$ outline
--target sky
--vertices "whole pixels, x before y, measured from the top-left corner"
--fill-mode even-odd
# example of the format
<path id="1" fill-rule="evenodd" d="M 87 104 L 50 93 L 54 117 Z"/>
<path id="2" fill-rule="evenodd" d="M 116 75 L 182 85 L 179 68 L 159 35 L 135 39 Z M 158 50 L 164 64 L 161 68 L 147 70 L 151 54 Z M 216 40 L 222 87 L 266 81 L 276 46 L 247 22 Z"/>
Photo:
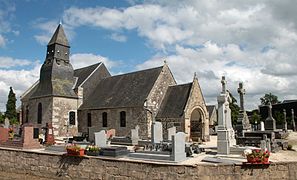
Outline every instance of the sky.
<path id="1" fill-rule="evenodd" d="M 99 0 L 22 0 L 0 0 L 0 110 L 4 112 L 10 85 L 12 86 L 20 103 L 19 97 L 27 89 L 38 80 L 40 68 L 46 55 L 46 46 L 59 23 L 62 23 L 71 47 L 71 62 L 75 69 L 103 61 L 112 74 L 118 74 L 155 67 L 162 66 L 166 60 L 178 84 L 191 82 L 196 71 L 206 104 L 217 104 L 217 97 L 221 90 L 220 76 L 226 76 L 227 89 L 239 100 L 237 90 L 239 82 L 243 82 L 246 91 L 245 100 L 246 109 L 256 109 L 260 103 L 260 98 L 266 93 L 271 93 L 278 96 L 279 100 L 290 99 L 296 99 L 297 78 L 297 10 L 297 1 L 293 0 L 186 0 Z"/>

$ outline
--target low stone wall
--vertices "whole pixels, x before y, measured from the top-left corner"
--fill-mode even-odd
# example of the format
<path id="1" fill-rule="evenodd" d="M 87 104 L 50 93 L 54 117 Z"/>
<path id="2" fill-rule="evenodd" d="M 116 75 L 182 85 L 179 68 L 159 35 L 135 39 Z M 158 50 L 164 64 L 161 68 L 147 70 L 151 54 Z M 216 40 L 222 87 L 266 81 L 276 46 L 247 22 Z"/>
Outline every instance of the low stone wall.
<path id="1" fill-rule="evenodd" d="M 100 157 L 75 157 L 36 152 L 32 152 L 2 148 L 0 148 L 0 171 L 10 173 L 16 173 L 23 177 L 23 174 L 52 179 L 64 179 L 68 178 L 73 179 L 117 179 L 121 180 L 130 179 L 200 179 L 204 180 L 211 179 L 217 180 L 236 179 L 297 179 L 297 162 L 289 162 L 275 163 L 268 165 L 216 165 L 210 164 L 188 165 L 184 165 L 160 163 L 154 163 L 131 161 Z"/>

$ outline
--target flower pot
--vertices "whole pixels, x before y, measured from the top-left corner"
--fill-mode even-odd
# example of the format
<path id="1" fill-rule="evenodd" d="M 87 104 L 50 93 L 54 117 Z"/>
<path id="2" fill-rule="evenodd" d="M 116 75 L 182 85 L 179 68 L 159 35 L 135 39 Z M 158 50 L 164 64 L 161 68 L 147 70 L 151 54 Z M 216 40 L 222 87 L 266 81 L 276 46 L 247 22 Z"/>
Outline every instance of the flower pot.
<path id="1" fill-rule="evenodd" d="M 262 161 L 263 164 L 269 164 L 269 158 L 263 158 Z"/>
<path id="2" fill-rule="evenodd" d="M 78 150 L 71 149 L 67 149 L 67 155 L 76 156 L 83 156 L 84 154 L 84 149 L 81 149 L 77 151 Z"/>

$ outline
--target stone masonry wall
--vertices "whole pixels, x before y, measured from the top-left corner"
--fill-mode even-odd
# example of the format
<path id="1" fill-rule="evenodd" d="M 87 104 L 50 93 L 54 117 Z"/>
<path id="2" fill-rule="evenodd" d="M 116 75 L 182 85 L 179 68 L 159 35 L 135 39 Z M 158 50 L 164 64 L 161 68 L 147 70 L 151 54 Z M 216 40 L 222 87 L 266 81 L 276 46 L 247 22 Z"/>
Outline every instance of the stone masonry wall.
<path id="1" fill-rule="evenodd" d="M 120 180 L 151 179 L 182 179 L 221 180 L 226 179 L 230 180 L 234 179 L 238 180 L 249 179 L 288 179 L 295 180 L 297 176 L 297 162 L 275 163 L 268 165 L 254 165 L 250 166 L 244 165 L 206 165 L 208 164 L 192 165 L 166 164 L 160 162 L 156 163 L 119 160 L 111 158 L 89 157 L 75 157 L 59 155 L 39 153 L 35 152 L 29 152 L 17 150 L 11 150 L 0 148 L 0 171 L 15 174 L 19 174 L 19 176 L 32 175 L 42 178 L 55 179 L 116 179 Z"/>
<path id="2" fill-rule="evenodd" d="M 140 129 L 139 134 L 142 138 L 145 138 L 147 134 L 147 130 L 145 114 L 143 108 L 114 108 L 116 109 L 94 110 L 85 110 L 79 111 L 79 132 L 88 132 L 87 128 L 87 114 L 91 112 L 91 123 L 92 127 L 94 127 L 98 128 L 98 131 L 102 130 L 115 129 L 116 131 L 116 136 L 130 136 L 131 132 L 131 129 L 134 129 L 136 125 L 139 125 Z M 126 114 L 126 127 L 120 127 L 120 112 L 125 110 Z M 108 113 L 107 114 L 107 127 L 103 127 L 102 113 L 104 112 Z"/>

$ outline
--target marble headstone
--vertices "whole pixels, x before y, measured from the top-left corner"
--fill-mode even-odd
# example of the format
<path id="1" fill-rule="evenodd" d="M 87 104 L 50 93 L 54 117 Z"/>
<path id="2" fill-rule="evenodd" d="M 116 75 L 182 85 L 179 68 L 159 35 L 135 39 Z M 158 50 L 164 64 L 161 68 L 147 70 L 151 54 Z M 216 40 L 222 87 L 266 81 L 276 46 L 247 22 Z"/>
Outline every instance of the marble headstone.
<path id="1" fill-rule="evenodd" d="M 159 142 L 163 141 L 162 127 L 162 123 L 160 122 L 154 122 L 152 125 L 152 143 L 161 143 Z"/>
<path id="2" fill-rule="evenodd" d="M 138 133 L 139 129 L 139 126 L 138 125 L 134 128 L 136 129 L 131 129 L 131 135 L 132 145 L 137 145 L 139 140 L 139 131 Z"/>
<path id="3" fill-rule="evenodd" d="M 185 144 L 185 133 L 181 132 L 179 132 L 172 136 L 172 150 L 171 159 L 176 162 L 185 160 L 186 159 Z"/>
<path id="4" fill-rule="evenodd" d="M 100 130 L 102 131 L 94 133 L 95 135 L 95 145 L 101 147 L 107 147 L 107 140 L 105 130 Z"/>
<path id="5" fill-rule="evenodd" d="M 263 121 L 261 121 L 260 124 L 261 128 L 260 129 L 261 131 L 265 131 L 265 126 Z"/>
<path id="6" fill-rule="evenodd" d="M 10 126 L 10 122 L 8 118 L 5 118 L 4 127 L 5 128 L 9 128 Z"/>
<path id="7" fill-rule="evenodd" d="M 176 134 L 176 127 L 172 126 L 174 127 L 172 127 L 168 129 L 167 128 L 168 134 L 168 140 L 171 141 L 172 140 L 172 136 Z"/>

